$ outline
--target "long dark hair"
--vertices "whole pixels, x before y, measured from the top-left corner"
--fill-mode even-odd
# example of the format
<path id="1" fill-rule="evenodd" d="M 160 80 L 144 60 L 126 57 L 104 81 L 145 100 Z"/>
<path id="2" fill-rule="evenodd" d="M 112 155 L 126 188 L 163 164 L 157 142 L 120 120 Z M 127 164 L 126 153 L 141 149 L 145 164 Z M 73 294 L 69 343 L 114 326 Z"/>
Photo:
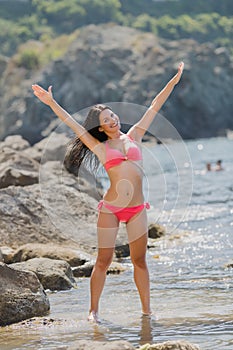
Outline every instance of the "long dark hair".
<path id="1" fill-rule="evenodd" d="M 99 161 L 96 155 L 77 137 L 76 137 L 70 141 L 67 147 L 67 151 L 65 157 L 64 164 L 67 170 L 73 174 L 78 175 L 79 170 L 82 163 L 90 170 L 94 172 L 98 169 Z M 90 134 L 101 142 L 107 141 L 108 137 L 104 132 L 99 130 L 100 124 L 99 116 L 102 111 L 106 109 L 112 109 L 104 104 L 99 104 L 92 107 L 89 111 L 85 121 L 84 120 L 83 126 Z"/>

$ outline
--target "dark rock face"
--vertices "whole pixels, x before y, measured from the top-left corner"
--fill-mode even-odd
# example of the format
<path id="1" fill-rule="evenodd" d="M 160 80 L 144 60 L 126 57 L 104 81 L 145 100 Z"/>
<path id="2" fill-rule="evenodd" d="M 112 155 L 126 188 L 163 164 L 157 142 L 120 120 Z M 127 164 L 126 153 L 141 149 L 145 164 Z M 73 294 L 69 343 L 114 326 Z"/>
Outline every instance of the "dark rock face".
<path id="1" fill-rule="evenodd" d="M 43 316 L 47 314 L 50 308 L 48 299 L 36 275 L 32 272 L 18 271 L 0 262 L 0 326 L 4 326 L 13 323 L 21 321 L 34 316 Z"/>
<path id="2" fill-rule="evenodd" d="M 225 48 L 216 48 L 210 43 L 200 44 L 193 40 L 170 41 L 160 40 L 151 33 L 144 33 L 130 28 L 113 25 L 91 25 L 80 31 L 79 37 L 70 47 L 66 55 L 62 58 L 53 62 L 41 71 L 28 77 L 28 72 L 24 72 L 20 69 L 11 69 L 9 63 L 1 80 L 1 95 L 0 140 L 10 134 L 20 134 L 31 143 L 36 143 L 55 129 L 59 132 L 61 123 L 54 116 L 50 109 L 37 100 L 33 95 L 31 89 L 31 83 L 37 82 L 46 88 L 53 84 L 55 99 L 73 114 L 96 103 L 117 102 L 133 103 L 141 106 L 148 106 L 154 97 L 164 86 L 176 71 L 178 64 L 182 59 L 185 63 L 185 70 L 181 81 L 161 111 L 162 115 L 167 118 L 184 138 L 208 137 L 224 134 L 226 129 L 233 129 L 233 121 L 232 117 L 233 107 L 232 97 L 233 69 L 230 55 Z M 131 124 L 135 123 L 141 115 L 143 108 L 132 108 L 130 112 L 122 108 L 116 111 L 124 122 Z M 158 138 L 169 138 L 168 132 L 158 117 L 149 130 Z M 87 110 L 76 116 L 81 121 Z M 8 93 L 14 85 L 14 96 Z M 20 81 L 16 88 L 15 81 Z"/>

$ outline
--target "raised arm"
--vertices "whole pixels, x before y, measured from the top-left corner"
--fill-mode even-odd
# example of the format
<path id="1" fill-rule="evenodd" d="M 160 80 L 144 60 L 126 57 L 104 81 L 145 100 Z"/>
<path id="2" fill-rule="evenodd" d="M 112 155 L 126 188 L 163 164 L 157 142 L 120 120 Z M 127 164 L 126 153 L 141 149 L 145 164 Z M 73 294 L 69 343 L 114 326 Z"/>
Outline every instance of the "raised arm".
<path id="1" fill-rule="evenodd" d="M 158 95 L 154 98 L 150 106 L 140 120 L 130 129 L 128 133 L 137 141 L 140 141 L 145 133 L 148 129 L 154 118 L 163 105 L 166 101 L 173 90 L 175 86 L 180 80 L 183 70 L 184 66 L 184 62 L 181 62 L 178 67 L 178 71 L 177 72 Z"/>
<path id="2" fill-rule="evenodd" d="M 74 120 L 70 114 L 66 111 L 57 103 L 53 97 L 52 90 L 52 86 L 49 87 L 47 91 L 40 86 L 36 84 L 31 86 L 32 87 L 34 94 L 40 101 L 49 106 L 58 117 L 67 125 L 73 130 L 80 139 L 88 148 L 93 151 L 97 148 L 96 147 L 100 142 L 89 133 L 84 127 Z"/>

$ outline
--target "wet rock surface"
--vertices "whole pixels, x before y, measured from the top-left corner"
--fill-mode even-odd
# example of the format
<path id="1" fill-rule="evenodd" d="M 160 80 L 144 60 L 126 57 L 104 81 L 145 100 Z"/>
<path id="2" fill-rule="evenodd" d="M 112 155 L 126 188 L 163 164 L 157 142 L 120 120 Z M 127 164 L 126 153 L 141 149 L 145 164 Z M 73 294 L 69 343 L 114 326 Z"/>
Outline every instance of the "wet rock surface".
<path id="1" fill-rule="evenodd" d="M 0 303 L 0 326 L 4 326 L 13 323 L 35 316 L 42 316 L 47 314 L 50 307 L 48 298 L 42 286 L 37 277 L 33 272 L 19 271 L 14 269 L 3 263 L 0 263 L 0 296 L 1 294 Z"/>
<path id="2" fill-rule="evenodd" d="M 159 238 L 165 235 L 166 231 L 164 227 L 160 225 L 156 224 L 150 224 L 148 228 L 148 234 L 149 238 L 153 238 L 154 239 Z"/>
<path id="3" fill-rule="evenodd" d="M 184 341 L 180 340 L 182 341 L 169 341 L 161 343 L 150 345 L 148 344 L 141 347 L 140 350 L 200 350 L 200 348 L 196 345 L 192 344 L 188 342 Z"/>

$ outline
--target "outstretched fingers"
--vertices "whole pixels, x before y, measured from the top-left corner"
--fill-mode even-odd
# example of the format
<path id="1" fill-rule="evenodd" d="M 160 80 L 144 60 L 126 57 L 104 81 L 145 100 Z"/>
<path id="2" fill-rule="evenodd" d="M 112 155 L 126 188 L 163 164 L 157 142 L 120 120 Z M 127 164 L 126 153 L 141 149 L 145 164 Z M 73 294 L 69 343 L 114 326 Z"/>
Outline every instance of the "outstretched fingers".
<path id="1" fill-rule="evenodd" d="M 184 66 L 184 62 L 180 62 L 179 67 L 178 65 L 178 70 L 175 76 L 174 77 L 174 83 L 177 84 L 179 82 L 183 72 Z"/>
<path id="2" fill-rule="evenodd" d="M 36 84 L 33 84 L 32 87 L 33 91 L 41 92 L 45 92 L 47 91 L 40 86 Z"/>
<path id="3" fill-rule="evenodd" d="M 182 74 L 184 67 L 184 62 L 180 62 L 179 66 L 178 67 L 178 71 L 181 75 Z"/>
<path id="4" fill-rule="evenodd" d="M 43 89 L 42 87 L 36 84 L 33 84 L 32 87 L 33 92 L 35 96 L 39 98 L 43 103 L 48 104 L 50 103 L 53 98 L 52 91 L 52 86 L 49 86 L 48 90 Z"/>

